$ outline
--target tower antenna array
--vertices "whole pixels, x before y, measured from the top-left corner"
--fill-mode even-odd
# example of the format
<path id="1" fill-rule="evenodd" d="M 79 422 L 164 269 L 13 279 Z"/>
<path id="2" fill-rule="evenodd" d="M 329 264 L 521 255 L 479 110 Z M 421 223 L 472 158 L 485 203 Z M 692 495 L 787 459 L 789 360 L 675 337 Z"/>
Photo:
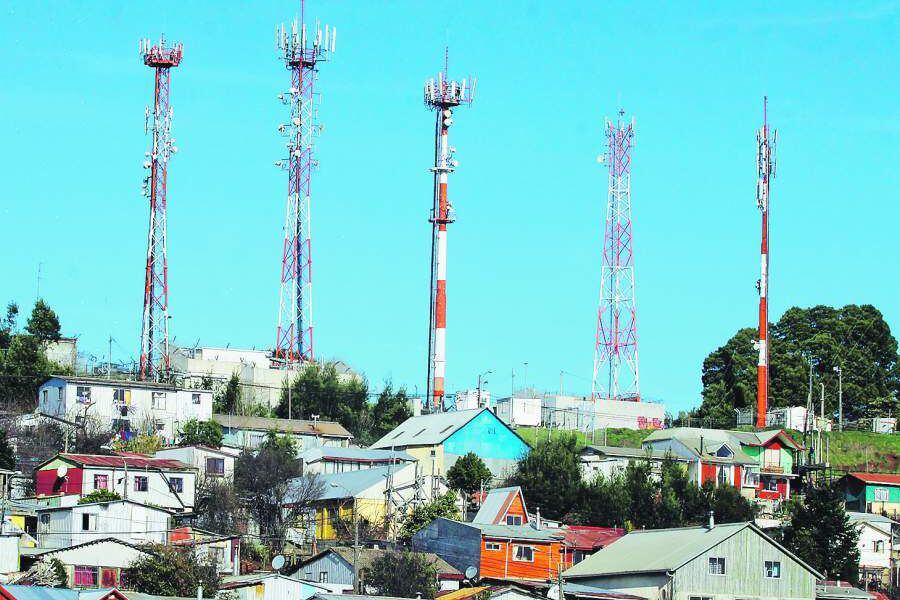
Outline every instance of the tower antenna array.
<path id="1" fill-rule="evenodd" d="M 767 97 L 764 97 L 763 116 L 763 124 L 757 133 L 757 165 L 758 171 L 757 194 L 757 203 L 762 216 L 761 245 L 761 275 L 757 283 L 759 294 L 759 339 L 754 343 L 758 353 L 757 376 L 757 404 L 756 427 L 762 428 L 766 426 L 766 417 L 768 406 L 769 368 L 768 309 L 769 249 L 768 235 L 769 219 L 769 197 L 770 181 L 775 175 L 775 147 L 777 139 L 777 131 L 769 129 L 767 121 Z"/>
<path id="2" fill-rule="evenodd" d="M 458 81 L 449 79 L 448 72 L 448 53 L 445 49 L 445 67 L 436 79 L 426 80 L 424 87 L 424 101 L 426 106 L 435 112 L 436 120 L 434 165 L 431 169 L 434 175 L 433 204 L 429 221 L 432 225 L 432 239 L 428 343 L 428 367 L 426 387 L 426 409 L 432 412 L 442 411 L 444 407 L 446 359 L 446 304 L 447 226 L 454 221 L 454 213 L 447 195 L 448 175 L 454 171 L 458 163 L 454 158 L 455 149 L 449 146 L 448 136 L 450 127 L 453 123 L 453 110 L 458 106 L 471 104 L 474 98 L 476 83 L 475 77 Z"/>
<path id="3" fill-rule="evenodd" d="M 148 40 L 140 40 L 139 50 L 145 65 L 154 69 L 155 84 L 153 110 L 147 107 L 145 111 L 145 133 L 151 133 L 151 150 L 145 153 L 144 168 L 149 171 L 143 182 L 143 195 L 149 199 L 150 213 L 143 310 L 139 375 L 141 379 L 163 380 L 169 375 L 170 367 L 168 332 L 167 225 L 167 167 L 169 159 L 178 151 L 171 130 L 173 113 L 170 104 L 170 89 L 171 69 L 179 65 L 183 54 L 183 47 L 180 43 L 167 47 L 162 35 L 158 43 L 153 44 Z"/>
<path id="4" fill-rule="evenodd" d="M 600 399 L 640 401 L 634 265 L 633 259 L 630 174 L 634 135 L 634 121 L 627 122 L 621 109 L 616 122 L 606 120 L 607 152 L 600 159 L 608 165 L 608 196 L 601 273 L 600 296 L 596 331 L 592 386 L 592 397 L 595 401 Z"/>
<path id="5" fill-rule="evenodd" d="M 315 137 L 320 134 L 321 128 L 316 121 L 314 85 L 318 75 L 318 64 L 327 60 L 335 50 L 336 30 L 326 25 L 323 30 L 318 23 L 309 32 L 303 18 L 303 3 L 301 3 L 301 17 L 292 21 L 287 29 L 284 25 L 276 27 L 275 36 L 279 54 L 291 74 L 291 86 L 288 92 L 279 95 L 279 100 L 290 107 L 290 121 L 278 127 L 279 134 L 287 138 L 285 159 L 276 161 L 275 165 L 288 171 L 288 188 L 284 229 L 279 310 L 275 344 L 272 359 L 273 366 L 283 368 L 314 360 L 312 292 L 311 219 L 311 172 L 318 165 L 313 156 Z"/>

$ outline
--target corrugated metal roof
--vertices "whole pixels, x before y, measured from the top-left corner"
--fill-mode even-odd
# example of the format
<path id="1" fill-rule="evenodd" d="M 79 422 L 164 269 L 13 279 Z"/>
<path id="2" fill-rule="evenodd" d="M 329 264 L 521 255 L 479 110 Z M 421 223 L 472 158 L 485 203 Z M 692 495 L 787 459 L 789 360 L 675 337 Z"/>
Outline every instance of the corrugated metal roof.
<path id="1" fill-rule="evenodd" d="M 591 551 L 607 546 L 625 535 L 625 530 L 620 528 L 599 527 L 593 526 L 566 526 L 560 530 L 564 533 L 566 542 L 577 549 Z"/>
<path id="2" fill-rule="evenodd" d="M 55 457 L 39 465 L 38 470 L 58 458 L 82 467 L 86 466 L 110 468 L 155 469 L 186 471 L 195 469 L 191 466 L 174 459 L 167 459 L 133 455 L 126 456 L 120 455 L 106 455 L 68 454 L 60 453 Z"/>
<path id="3" fill-rule="evenodd" d="M 412 462 L 416 460 L 412 455 L 402 451 L 395 451 L 384 449 L 361 448 L 355 447 L 332 447 L 323 446 L 310 448 L 299 455 L 305 463 L 315 462 L 321 460 L 361 462 L 384 462 L 395 461 Z"/>
<path id="4" fill-rule="evenodd" d="M 211 418 L 223 427 L 234 429 L 243 429 L 256 431 L 316 435 L 329 437 L 352 438 L 352 434 L 339 423 L 330 421 L 313 421 L 289 419 L 282 419 L 248 416 L 213 414 Z"/>
<path id="5" fill-rule="evenodd" d="M 643 443 L 674 439 L 688 447 L 692 452 L 703 457 L 704 461 L 726 464 L 755 465 L 759 462 L 746 454 L 741 448 L 741 440 L 730 434 L 739 432 L 732 432 L 723 430 L 679 427 L 662 430 L 656 430 L 647 437 Z M 714 454 L 725 443 L 734 455 L 727 457 L 721 457 Z"/>
<path id="6" fill-rule="evenodd" d="M 677 461 L 686 461 L 686 459 L 673 455 L 666 451 L 641 448 L 631 448 L 596 445 L 588 445 L 581 453 L 587 453 L 592 451 L 598 454 L 609 456 L 640 459 L 649 457 L 656 460 L 662 460 L 668 458 Z"/>
<path id="7" fill-rule="evenodd" d="M 485 537 L 528 540 L 543 541 L 559 541 L 563 539 L 564 535 L 561 529 L 537 529 L 529 525 L 524 525 L 518 526 L 499 524 L 486 524 L 468 523 L 473 527 L 479 529 Z"/>
<path id="8" fill-rule="evenodd" d="M 372 448 L 385 448 L 430 445 L 436 445 L 441 443 L 484 411 L 491 412 L 486 408 L 428 414 L 409 418 L 393 430 L 371 445 Z"/>
<path id="9" fill-rule="evenodd" d="M 172 391 L 190 391 L 211 393 L 212 390 L 178 387 L 168 383 L 164 383 L 149 381 L 145 381 L 114 379 L 96 378 L 62 375 L 52 375 L 51 378 L 63 380 L 67 383 L 89 385 L 103 387 L 136 388 L 154 389 Z"/>
<path id="10" fill-rule="evenodd" d="M 444 559 L 433 553 L 419 553 L 424 555 L 430 564 L 434 566 L 439 575 L 462 575 L 459 571 L 444 560 Z M 385 549 L 359 548 L 359 569 L 370 569 L 374 561 L 388 553 Z M 354 550 L 352 547 L 336 546 L 315 556 L 301 564 L 301 568 L 307 564 L 317 559 L 327 552 L 332 551 L 336 553 L 352 566 L 354 561 Z"/>
<path id="11" fill-rule="evenodd" d="M 107 588 L 92 590 L 77 590 L 39 586 L 33 586 L 10 584 L 5 584 L 1 587 L 8 592 L 8 594 L 17 600 L 100 600 L 117 591 L 112 588 Z"/>
<path id="12" fill-rule="evenodd" d="M 900 474 L 876 473 L 850 472 L 848 475 L 866 483 L 888 485 L 900 485 Z"/>
<path id="13" fill-rule="evenodd" d="M 375 485 L 386 480 L 392 469 L 395 474 L 400 467 L 390 465 L 340 473 L 318 475 L 319 480 L 323 483 L 324 487 L 323 493 L 318 500 L 322 501 L 329 500 L 337 500 L 354 497 Z M 291 487 L 305 485 L 305 479 L 300 477 L 288 481 L 287 499 L 291 498 Z"/>

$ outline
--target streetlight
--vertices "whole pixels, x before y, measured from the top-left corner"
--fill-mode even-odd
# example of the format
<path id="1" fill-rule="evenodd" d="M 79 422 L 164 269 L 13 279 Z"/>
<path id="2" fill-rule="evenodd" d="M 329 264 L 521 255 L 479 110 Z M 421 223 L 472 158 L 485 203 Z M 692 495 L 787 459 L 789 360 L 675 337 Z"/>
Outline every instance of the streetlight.
<path id="1" fill-rule="evenodd" d="M 842 431 L 843 423 L 842 396 L 842 368 L 839 366 L 834 366 L 833 369 L 838 375 L 839 379 L 838 407 L 839 413 L 839 423 L 838 425 L 839 431 Z"/>
<path id="2" fill-rule="evenodd" d="M 489 382 L 485 379 L 482 379 L 487 375 L 493 373 L 493 370 L 488 370 L 478 375 L 477 392 L 477 402 L 478 408 L 481 408 L 481 394 L 482 386 Z"/>
<path id="3" fill-rule="evenodd" d="M 342 489 L 349 494 L 353 501 L 352 514 L 354 533 L 354 543 L 353 547 L 354 551 L 353 572 L 353 585 L 354 593 L 359 593 L 359 580 L 358 567 L 360 550 L 359 541 L 359 527 L 357 511 L 357 500 L 355 495 L 350 490 L 343 486 L 331 481 L 330 486 L 334 488 L 338 488 Z M 340 505 L 341 507 L 347 501 L 346 501 Z M 340 506 L 338 511 L 340 512 Z"/>

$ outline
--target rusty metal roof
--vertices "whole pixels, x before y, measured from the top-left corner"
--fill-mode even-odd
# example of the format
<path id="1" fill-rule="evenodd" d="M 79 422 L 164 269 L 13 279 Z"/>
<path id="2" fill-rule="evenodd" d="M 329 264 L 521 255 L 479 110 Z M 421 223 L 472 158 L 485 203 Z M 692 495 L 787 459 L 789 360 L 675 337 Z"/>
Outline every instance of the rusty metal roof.
<path id="1" fill-rule="evenodd" d="M 188 471 L 194 470 L 194 468 L 180 461 L 173 459 L 166 459 L 132 455 L 108 455 L 70 454 L 60 453 L 55 457 L 39 465 L 37 469 L 39 470 L 58 458 L 65 461 L 70 462 L 82 467 L 89 467 L 147 469 L 154 469 Z"/>
<path id="2" fill-rule="evenodd" d="M 331 421 L 315 421 L 231 415 L 213 414 L 211 418 L 223 427 L 231 429 L 243 429 L 256 431 L 316 435 L 331 437 L 352 438 L 352 434 L 339 423 Z"/>

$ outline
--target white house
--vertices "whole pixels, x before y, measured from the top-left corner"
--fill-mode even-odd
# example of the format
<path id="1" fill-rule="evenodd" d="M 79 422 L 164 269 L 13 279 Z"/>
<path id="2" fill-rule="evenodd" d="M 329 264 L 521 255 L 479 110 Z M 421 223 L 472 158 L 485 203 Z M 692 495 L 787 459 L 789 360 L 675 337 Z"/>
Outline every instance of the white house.
<path id="1" fill-rule="evenodd" d="M 85 419 L 96 419 L 104 423 L 110 423 L 113 430 L 121 432 L 150 433 L 156 434 L 172 443 L 181 425 L 190 419 L 209 420 L 212 415 L 212 394 L 210 390 L 180 388 L 162 383 L 63 376 L 55 376 L 39 387 L 37 412 L 75 422 Z"/>
<path id="2" fill-rule="evenodd" d="M 541 422 L 541 399 L 536 397 L 507 397 L 496 400 L 496 407 L 495 412 L 497 416 L 510 426 L 538 426 Z"/>
<path id="3" fill-rule="evenodd" d="M 38 560 L 57 559 L 65 566 L 67 574 L 67 587 L 89 588 L 104 587 L 117 587 L 121 579 L 121 572 L 137 559 L 150 556 L 149 552 L 133 544 L 109 537 L 105 537 L 72 546 L 52 549 L 36 548 L 23 550 L 22 570 L 26 570 Z"/>
<path id="4" fill-rule="evenodd" d="M 39 465 L 35 471 L 35 494 L 38 498 L 58 495 L 83 497 L 97 490 L 104 489 L 118 493 L 123 499 L 128 499 L 180 512 L 190 511 L 194 507 L 196 482 L 196 469 L 175 459 L 154 458 L 138 455 L 109 455 L 60 454 Z"/>
<path id="5" fill-rule="evenodd" d="M 216 414 L 211 418 L 222 426 L 224 435 L 223 444 L 240 448 L 254 449 L 264 442 L 270 432 L 291 437 L 298 453 L 318 446 L 347 447 L 354 436 L 338 422 L 315 420 L 283 419 L 262 417 Z"/>
<path id="6" fill-rule="evenodd" d="M 877 514 L 853 512 L 847 512 L 852 524 L 856 527 L 860 534 L 858 544 L 860 555 L 859 569 L 860 573 L 860 583 L 866 585 L 867 590 L 871 582 L 877 590 L 891 584 L 892 557 L 895 547 L 893 541 L 893 528 L 900 525 L 891 519 Z"/>
<path id="7" fill-rule="evenodd" d="M 40 548 L 63 548 L 108 538 L 134 544 L 154 543 L 166 544 L 172 512 L 130 500 L 119 500 L 106 503 L 91 503 L 65 507 L 51 507 L 39 509 L 37 538 Z"/>
<path id="8" fill-rule="evenodd" d="M 194 467 L 201 478 L 222 478 L 229 479 L 233 478 L 236 453 L 225 449 L 219 449 L 201 445 L 192 445 L 188 446 L 177 446 L 167 447 L 157 451 L 153 456 L 157 458 L 172 459 Z"/>
<path id="9" fill-rule="evenodd" d="M 230 592 L 240 600 L 308 600 L 318 593 L 331 591 L 330 587 L 324 584 L 318 584 L 288 577 L 277 573 L 270 573 L 263 572 L 229 577 L 224 577 L 220 586 L 220 590 Z"/>

